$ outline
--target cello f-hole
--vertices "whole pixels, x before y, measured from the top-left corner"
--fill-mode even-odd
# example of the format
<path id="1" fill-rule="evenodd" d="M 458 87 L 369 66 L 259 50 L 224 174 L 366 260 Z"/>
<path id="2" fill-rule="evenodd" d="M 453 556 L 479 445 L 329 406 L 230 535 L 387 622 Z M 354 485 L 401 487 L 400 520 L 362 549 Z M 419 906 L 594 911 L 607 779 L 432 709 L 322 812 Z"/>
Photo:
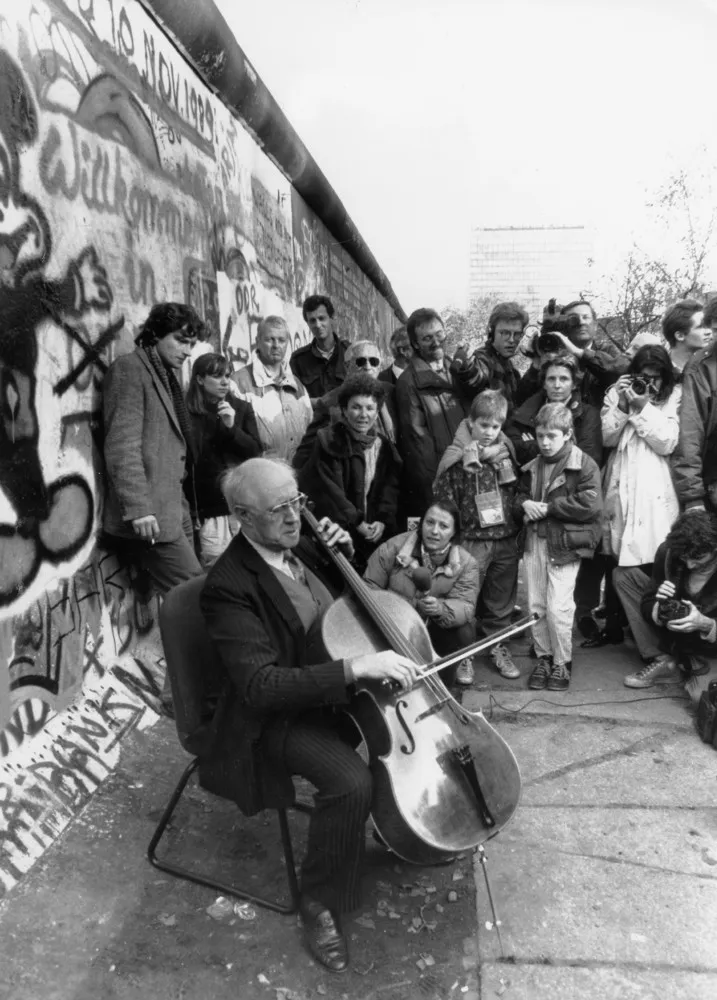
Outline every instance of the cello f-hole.
<path id="1" fill-rule="evenodd" d="M 402 744 L 400 748 L 402 753 L 406 755 L 412 755 L 416 748 L 416 744 L 410 728 L 402 713 L 402 709 L 406 709 L 409 707 L 407 702 L 403 700 L 396 703 L 396 714 L 401 725 L 409 741 L 409 744 Z"/>

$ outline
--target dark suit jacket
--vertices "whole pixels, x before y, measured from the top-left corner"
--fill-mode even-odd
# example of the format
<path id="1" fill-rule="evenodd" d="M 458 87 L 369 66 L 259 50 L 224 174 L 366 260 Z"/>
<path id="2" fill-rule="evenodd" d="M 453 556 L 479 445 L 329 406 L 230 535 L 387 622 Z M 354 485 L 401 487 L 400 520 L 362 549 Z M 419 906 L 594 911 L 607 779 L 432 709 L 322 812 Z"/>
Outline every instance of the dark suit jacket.
<path id="1" fill-rule="evenodd" d="M 378 378 L 381 381 L 391 385 L 395 385 L 397 381 L 397 378 L 393 371 L 393 366 L 389 365 L 386 369 L 384 369 L 379 373 Z"/>
<path id="2" fill-rule="evenodd" d="M 120 356 L 110 366 L 103 383 L 104 448 L 106 497 L 103 514 L 105 530 L 111 535 L 136 539 L 131 520 L 152 514 L 157 518 L 160 530 L 159 542 L 171 542 L 181 537 L 185 508 L 182 485 L 185 475 L 186 444 L 171 400 L 144 350 L 138 347 L 134 352 Z"/>
<path id="3" fill-rule="evenodd" d="M 224 688 L 215 720 L 215 738 L 212 751 L 203 762 L 202 784 L 211 791 L 233 799 L 247 816 L 265 808 L 285 807 L 293 801 L 294 791 L 290 773 L 274 760 L 263 757 L 261 742 L 269 727 L 285 731 L 293 717 L 312 707 L 348 704 L 349 697 L 342 660 L 310 664 L 306 633 L 292 604 L 276 575 L 246 539 L 239 533 L 209 572 L 200 603 L 221 671 L 225 675 Z M 307 543 L 302 539 L 296 555 L 305 556 Z M 308 557 L 301 560 L 314 569 Z"/>

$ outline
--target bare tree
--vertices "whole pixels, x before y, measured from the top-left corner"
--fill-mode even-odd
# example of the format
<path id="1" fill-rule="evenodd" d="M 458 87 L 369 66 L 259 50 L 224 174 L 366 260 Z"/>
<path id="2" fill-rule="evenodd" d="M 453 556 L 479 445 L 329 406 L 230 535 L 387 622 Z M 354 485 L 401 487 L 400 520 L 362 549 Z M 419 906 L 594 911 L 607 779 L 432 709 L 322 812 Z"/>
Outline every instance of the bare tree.
<path id="1" fill-rule="evenodd" d="M 485 342 L 489 317 L 492 310 L 503 298 L 497 293 L 491 293 L 472 301 L 467 310 L 461 310 L 454 307 L 448 307 L 441 312 L 447 335 L 445 349 L 447 354 L 452 355 L 460 344 L 464 344 L 474 350 Z"/>
<path id="2" fill-rule="evenodd" d="M 600 324 L 613 340 L 627 343 L 642 330 L 658 331 L 662 315 L 667 307 L 676 300 L 689 297 L 703 298 L 708 290 L 708 274 L 717 219 L 717 207 L 711 193 L 717 182 L 717 173 L 711 166 L 706 169 L 677 170 L 646 204 L 652 221 L 643 234 L 635 240 L 617 268 L 603 279 L 601 297 L 606 306 L 607 317 Z"/>

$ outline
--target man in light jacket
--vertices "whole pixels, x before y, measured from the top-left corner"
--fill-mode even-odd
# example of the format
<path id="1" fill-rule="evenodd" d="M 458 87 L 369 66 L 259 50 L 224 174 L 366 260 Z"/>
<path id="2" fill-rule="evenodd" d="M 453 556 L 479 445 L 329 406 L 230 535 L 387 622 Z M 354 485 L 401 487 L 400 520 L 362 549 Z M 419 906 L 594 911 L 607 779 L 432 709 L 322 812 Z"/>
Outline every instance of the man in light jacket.
<path id="1" fill-rule="evenodd" d="M 232 375 L 235 395 L 252 406 L 257 423 L 260 439 L 264 452 L 291 462 L 312 418 L 312 404 L 306 389 L 290 368 L 286 357 L 290 336 L 288 326 L 282 317 L 271 315 L 261 320 L 258 327 L 254 354 L 249 364 Z"/>

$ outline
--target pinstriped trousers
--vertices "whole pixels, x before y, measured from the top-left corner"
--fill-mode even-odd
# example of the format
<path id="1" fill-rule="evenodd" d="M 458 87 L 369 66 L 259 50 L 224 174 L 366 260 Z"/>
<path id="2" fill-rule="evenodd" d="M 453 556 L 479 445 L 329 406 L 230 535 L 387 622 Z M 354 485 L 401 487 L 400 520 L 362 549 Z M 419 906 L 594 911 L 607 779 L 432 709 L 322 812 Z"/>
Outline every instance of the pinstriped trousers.
<path id="1" fill-rule="evenodd" d="M 539 619 L 531 628 L 536 652 L 539 657 L 552 656 L 555 664 L 564 664 L 572 661 L 572 631 L 575 608 L 574 593 L 575 583 L 580 564 L 579 560 L 559 565 L 551 562 L 548 553 L 547 540 L 530 531 L 523 559 L 530 613 L 538 613 Z"/>
<path id="2" fill-rule="evenodd" d="M 371 807 L 373 784 L 369 769 L 353 748 L 350 741 L 359 742 L 353 725 L 347 725 L 345 733 L 340 722 L 328 713 L 317 709 L 292 721 L 285 733 L 276 740 L 270 739 L 264 744 L 268 753 L 276 752 L 279 742 L 283 742 L 283 761 L 291 773 L 306 778 L 316 789 L 308 833 L 307 851 L 301 867 L 301 895 L 317 900 L 336 913 L 349 912 L 361 906 L 361 870 L 365 847 L 365 829 Z"/>

